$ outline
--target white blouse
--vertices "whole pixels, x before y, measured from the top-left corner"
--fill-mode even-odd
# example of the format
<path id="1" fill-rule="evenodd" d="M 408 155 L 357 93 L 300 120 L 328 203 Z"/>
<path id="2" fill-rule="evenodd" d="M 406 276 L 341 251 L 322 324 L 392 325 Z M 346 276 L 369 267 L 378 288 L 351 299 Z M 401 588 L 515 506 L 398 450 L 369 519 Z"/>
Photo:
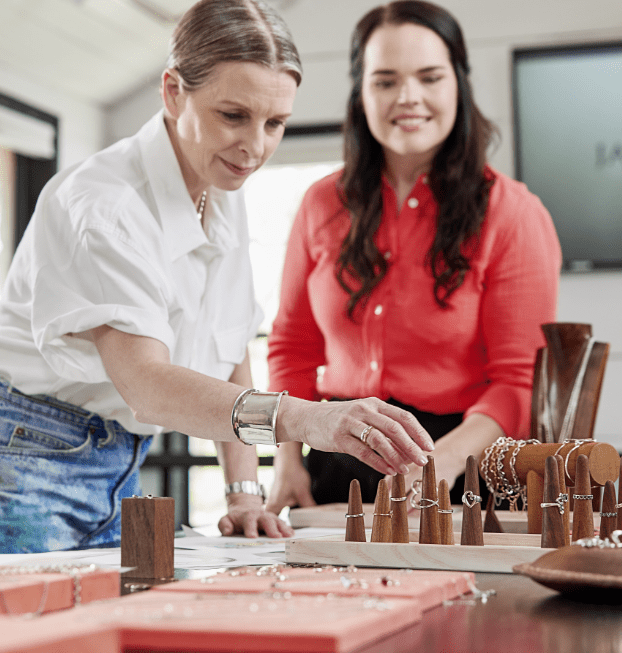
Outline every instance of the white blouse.
<path id="1" fill-rule="evenodd" d="M 254 336 L 263 316 L 254 296 L 246 212 L 242 191 L 229 192 L 211 188 L 203 229 L 187 190 L 160 111 L 134 137 L 127 138 L 54 177 L 42 191 L 30 223 L 16 253 L 0 301 L 0 376 L 25 394 L 47 394 L 119 422 L 130 432 L 155 435 L 163 428 L 138 423 L 108 377 L 94 344 L 73 334 L 106 324 L 125 332 L 158 339 L 169 348 L 171 362 L 225 381 L 244 358 L 247 344 Z"/>

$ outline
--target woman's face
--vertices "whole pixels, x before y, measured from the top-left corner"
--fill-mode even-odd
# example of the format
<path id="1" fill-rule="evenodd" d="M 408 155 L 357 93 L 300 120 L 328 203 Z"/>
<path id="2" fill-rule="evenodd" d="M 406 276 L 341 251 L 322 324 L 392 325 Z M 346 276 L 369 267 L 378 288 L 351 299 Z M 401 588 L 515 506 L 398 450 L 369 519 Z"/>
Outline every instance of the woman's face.
<path id="1" fill-rule="evenodd" d="M 383 147 L 387 163 L 402 161 L 413 164 L 418 168 L 427 167 L 452 130 L 455 122 L 458 102 L 458 87 L 448 48 L 440 37 L 430 29 L 413 23 L 383 25 L 372 33 L 365 47 L 362 92 L 362 102 L 370 132 Z"/>
<path id="2" fill-rule="evenodd" d="M 206 85 L 196 90 L 186 92 L 180 85 L 178 72 L 169 70 L 164 73 L 162 86 L 169 132 L 187 187 L 193 197 L 211 185 L 224 190 L 235 190 L 272 155 L 282 138 L 286 121 L 291 114 L 297 86 L 293 77 L 286 72 L 273 70 L 263 65 L 246 62 L 225 62 L 215 67 Z"/>

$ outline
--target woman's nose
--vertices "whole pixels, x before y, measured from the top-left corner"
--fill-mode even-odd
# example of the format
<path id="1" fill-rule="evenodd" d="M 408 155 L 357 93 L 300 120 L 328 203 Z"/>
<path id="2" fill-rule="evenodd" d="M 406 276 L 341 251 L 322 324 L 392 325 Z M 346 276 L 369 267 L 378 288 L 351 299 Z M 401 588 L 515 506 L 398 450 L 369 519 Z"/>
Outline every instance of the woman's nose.
<path id="1" fill-rule="evenodd" d="M 241 147 L 249 156 L 254 162 L 258 162 L 262 160 L 265 149 L 265 135 L 263 129 L 259 128 L 250 128 L 245 134 L 242 142 Z"/>
<path id="2" fill-rule="evenodd" d="M 421 86 L 416 80 L 406 79 L 401 85 L 398 97 L 398 103 L 411 105 L 420 102 L 421 98 Z"/>

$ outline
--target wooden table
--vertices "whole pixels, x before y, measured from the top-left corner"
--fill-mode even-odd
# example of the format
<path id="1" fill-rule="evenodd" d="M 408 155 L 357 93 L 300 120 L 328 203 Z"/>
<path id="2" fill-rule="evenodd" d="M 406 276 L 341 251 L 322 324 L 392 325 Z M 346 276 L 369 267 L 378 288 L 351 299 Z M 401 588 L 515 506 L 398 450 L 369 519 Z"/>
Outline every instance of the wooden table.
<path id="1" fill-rule="evenodd" d="M 500 574 L 475 574 L 479 590 L 494 589 L 498 593 L 483 604 L 440 607 L 425 613 L 421 622 L 390 640 L 365 649 L 365 653 L 593 653 L 617 653 L 622 651 L 622 606 L 595 605 L 573 602 L 523 576 Z"/>
<path id="2" fill-rule="evenodd" d="M 552 590 L 546 588 L 521 575 L 478 573 L 476 579 L 479 590 L 495 589 L 497 593 L 484 603 L 477 601 L 474 605 L 456 604 L 447 607 L 441 606 L 425 613 L 419 624 L 356 652 L 363 653 L 622 653 L 622 605 L 596 605 L 575 602 Z M 179 579 L 204 577 L 211 574 L 205 571 L 176 569 L 175 576 Z"/>

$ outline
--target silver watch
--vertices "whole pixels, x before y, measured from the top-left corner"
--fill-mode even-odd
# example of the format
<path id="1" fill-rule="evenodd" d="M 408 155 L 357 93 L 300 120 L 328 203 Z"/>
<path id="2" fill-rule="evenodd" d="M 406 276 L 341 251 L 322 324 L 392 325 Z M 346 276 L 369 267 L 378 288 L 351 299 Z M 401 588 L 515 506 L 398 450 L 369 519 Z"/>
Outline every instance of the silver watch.
<path id="1" fill-rule="evenodd" d="M 225 485 L 225 496 L 242 493 L 257 496 L 261 496 L 263 501 L 266 502 L 266 493 L 263 485 L 255 481 L 246 480 L 240 482 L 236 481 Z"/>

